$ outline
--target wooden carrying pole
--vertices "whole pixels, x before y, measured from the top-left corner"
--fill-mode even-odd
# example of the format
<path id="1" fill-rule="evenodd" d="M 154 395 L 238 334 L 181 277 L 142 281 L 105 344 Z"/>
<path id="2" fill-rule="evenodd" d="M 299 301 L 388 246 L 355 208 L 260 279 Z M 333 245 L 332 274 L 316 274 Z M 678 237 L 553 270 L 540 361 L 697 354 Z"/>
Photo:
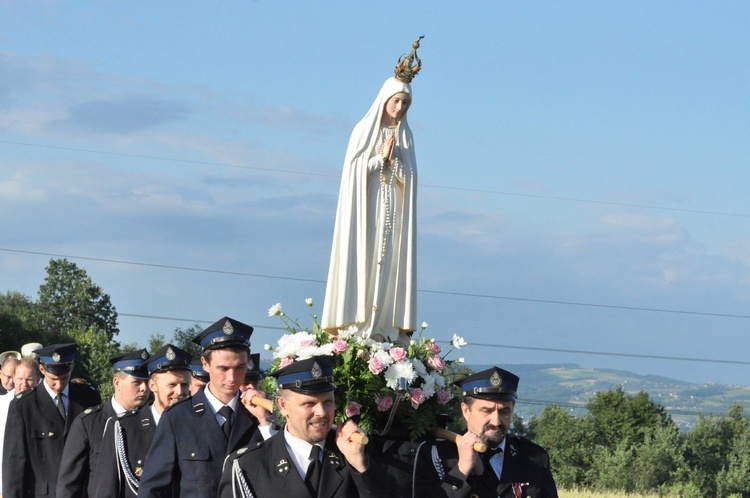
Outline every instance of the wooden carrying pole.
<path id="1" fill-rule="evenodd" d="M 462 437 L 462 436 L 446 429 L 438 428 L 434 428 L 430 431 L 435 437 L 445 439 L 452 442 L 457 443 Z M 483 453 L 487 450 L 487 446 L 481 442 L 477 442 L 472 446 L 476 452 Z"/>

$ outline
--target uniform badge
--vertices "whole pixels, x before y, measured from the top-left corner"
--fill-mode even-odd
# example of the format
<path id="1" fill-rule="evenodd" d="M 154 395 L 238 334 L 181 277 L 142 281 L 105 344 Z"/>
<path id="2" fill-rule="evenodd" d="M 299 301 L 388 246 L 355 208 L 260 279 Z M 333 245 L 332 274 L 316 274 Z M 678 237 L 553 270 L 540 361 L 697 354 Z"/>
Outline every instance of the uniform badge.
<path id="1" fill-rule="evenodd" d="M 281 459 L 277 464 L 277 471 L 279 475 L 281 475 L 286 476 L 290 469 L 290 466 L 286 459 Z"/>
<path id="2" fill-rule="evenodd" d="M 151 423 L 149 418 L 145 418 L 141 420 L 141 425 L 140 423 L 141 430 L 148 430 L 150 427 Z"/>
<path id="3" fill-rule="evenodd" d="M 254 370 L 255 366 L 253 360 L 251 359 L 249 359 L 247 365 L 247 370 L 249 371 Z"/>
<path id="4" fill-rule="evenodd" d="M 89 408 L 85 409 L 83 413 L 85 414 L 89 414 L 90 413 L 93 411 L 93 408 Z"/>
<path id="5" fill-rule="evenodd" d="M 229 321 L 230 320 L 226 320 L 224 324 L 222 329 L 224 334 L 227 335 L 231 335 L 234 333 L 234 329 L 232 325 Z"/>
<path id="6" fill-rule="evenodd" d="M 199 415 L 201 416 L 204 414 L 205 410 L 204 403 L 198 403 L 195 405 L 193 410 L 195 415 Z"/>
<path id="7" fill-rule="evenodd" d="M 148 352 L 144 350 L 141 354 L 141 359 L 146 360 L 150 357 L 149 356 Z"/>
<path id="8" fill-rule="evenodd" d="M 134 474 L 136 477 L 140 478 L 142 474 L 143 470 L 143 467 L 135 467 Z"/>
<path id="9" fill-rule="evenodd" d="M 313 365 L 311 370 L 311 374 L 313 378 L 319 378 L 321 377 L 323 372 L 321 368 L 316 361 Z"/>
<path id="10" fill-rule="evenodd" d="M 332 465 L 339 466 L 341 462 L 339 458 L 336 454 L 332 452 L 328 452 L 329 463 Z"/>
<path id="11" fill-rule="evenodd" d="M 52 358 L 55 363 L 58 363 L 60 360 L 60 354 L 57 352 L 55 352 L 52 354 Z"/>
<path id="12" fill-rule="evenodd" d="M 166 358 L 171 361 L 175 359 L 176 358 L 176 354 L 175 353 L 170 346 L 167 350 L 166 354 Z"/>
<path id="13" fill-rule="evenodd" d="M 500 387 L 502 383 L 502 379 L 498 372 L 496 370 L 492 375 L 489 380 L 490 384 L 490 386 L 495 388 Z"/>

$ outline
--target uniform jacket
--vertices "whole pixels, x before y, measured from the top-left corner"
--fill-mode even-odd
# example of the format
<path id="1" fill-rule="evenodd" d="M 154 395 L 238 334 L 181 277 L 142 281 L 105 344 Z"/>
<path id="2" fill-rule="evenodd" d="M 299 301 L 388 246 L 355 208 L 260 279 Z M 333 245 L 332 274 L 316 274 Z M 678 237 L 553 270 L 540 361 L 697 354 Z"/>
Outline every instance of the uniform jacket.
<path id="1" fill-rule="evenodd" d="M 38 496 L 56 497 L 56 484 L 65 441 L 73 421 L 87 408 L 101 403 L 101 397 L 97 391 L 88 386 L 70 383 L 67 416 L 64 422 L 54 402 L 44 386 L 40 385 L 18 395 L 10 404 L 4 442 L 3 463 L 3 484 L 2 497 L 7 498 L 16 498 Z"/>
<path id="2" fill-rule="evenodd" d="M 143 470 L 146 458 L 154 437 L 156 426 L 152 413 L 152 404 L 148 404 L 139 410 L 128 412 L 107 427 L 101 446 L 97 471 L 92 498 L 97 497 L 115 498 L 126 497 L 134 498 L 137 494 L 137 487 L 129 485 L 126 473 L 130 474 L 138 480 L 142 477 Z M 115 440 L 118 424 L 125 457 L 124 465 L 128 468 L 123 469 L 122 464 L 117 457 Z"/>
<path id="3" fill-rule="evenodd" d="M 153 441 L 146 460 L 138 494 L 139 497 L 153 498 L 172 497 L 172 483 L 179 485 L 179 498 L 216 498 L 224 460 L 229 453 L 262 438 L 258 429 L 258 421 L 247 410 L 242 403 L 238 403 L 229 440 L 225 437 L 202 388 L 197 394 L 173 405 L 164 411 L 155 432 Z"/>
<path id="4" fill-rule="evenodd" d="M 244 478 L 251 491 L 253 498 L 315 498 L 308 489 L 304 481 L 300 476 L 286 448 L 283 429 L 269 439 L 239 450 L 227 458 L 219 489 L 219 498 L 250 498 L 233 492 L 233 466 L 236 459 Z M 367 471 L 360 473 L 350 467 L 336 446 L 335 431 L 331 431 L 327 439 L 323 456 L 320 482 L 317 496 L 329 498 L 381 498 L 391 496 L 387 477 L 374 458 L 370 457 Z"/>
<path id="5" fill-rule="evenodd" d="M 93 477 L 96 471 L 100 447 L 105 427 L 112 417 L 116 417 L 116 413 L 109 399 L 104 403 L 87 409 L 73 421 L 64 446 L 57 481 L 56 494 L 57 498 L 83 498 L 96 496 L 93 492 Z"/>
<path id="6" fill-rule="evenodd" d="M 458 469 L 458 452 L 455 444 L 447 441 L 436 442 L 421 449 L 416 461 L 416 497 L 432 498 L 436 497 L 467 498 L 473 497 L 482 498 L 557 498 L 558 494 L 549 465 L 549 458 L 547 452 L 539 446 L 524 438 L 507 436 L 501 477 L 499 481 L 491 466 L 480 456 L 477 460 L 469 476 L 465 477 Z"/>

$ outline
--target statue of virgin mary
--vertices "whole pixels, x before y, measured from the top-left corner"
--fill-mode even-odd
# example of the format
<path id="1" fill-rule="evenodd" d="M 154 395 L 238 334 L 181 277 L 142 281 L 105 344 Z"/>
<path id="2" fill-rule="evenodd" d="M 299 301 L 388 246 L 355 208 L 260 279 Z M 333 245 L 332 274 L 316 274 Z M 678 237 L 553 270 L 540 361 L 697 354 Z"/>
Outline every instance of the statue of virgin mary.
<path id="1" fill-rule="evenodd" d="M 420 43 L 417 39 L 409 56 L 400 58 L 396 68 L 396 76 L 386 80 L 366 115 L 354 128 L 346 152 L 340 188 L 326 291 L 321 321 L 322 328 L 332 333 L 352 325 L 376 340 L 400 340 L 408 344 L 410 333 L 416 329 L 416 201 L 417 171 L 413 137 L 407 119 L 407 113 L 412 101 L 411 80 L 421 68 L 421 62 L 415 54 Z"/>

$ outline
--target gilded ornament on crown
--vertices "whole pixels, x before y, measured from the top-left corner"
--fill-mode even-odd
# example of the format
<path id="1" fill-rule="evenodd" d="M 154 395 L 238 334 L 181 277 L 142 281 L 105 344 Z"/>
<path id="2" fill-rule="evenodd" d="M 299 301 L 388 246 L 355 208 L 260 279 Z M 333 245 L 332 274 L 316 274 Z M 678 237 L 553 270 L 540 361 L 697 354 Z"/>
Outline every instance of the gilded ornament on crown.
<path id="1" fill-rule="evenodd" d="M 421 61 L 417 55 L 417 50 L 420 46 L 420 41 L 425 37 L 422 35 L 413 43 L 411 52 L 407 55 L 405 54 L 400 57 L 397 63 L 394 71 L 396 79 L 397 79 L 405 83 L 410 83 L 414 77 L 418 74 L 421 69 Z"/>

